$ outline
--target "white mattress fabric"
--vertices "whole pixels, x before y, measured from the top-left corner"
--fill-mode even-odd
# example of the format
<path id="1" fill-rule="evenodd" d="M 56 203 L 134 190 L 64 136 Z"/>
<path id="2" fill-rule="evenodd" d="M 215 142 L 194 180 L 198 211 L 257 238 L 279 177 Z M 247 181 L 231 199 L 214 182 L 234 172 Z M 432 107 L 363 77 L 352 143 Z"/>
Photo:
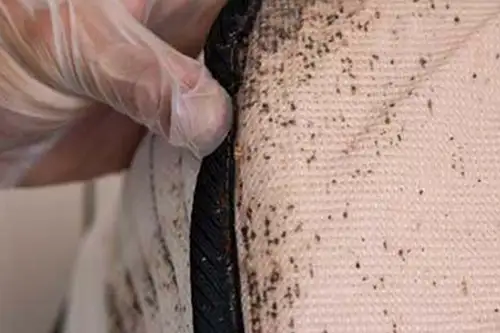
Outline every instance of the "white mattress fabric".
<path id="1" fill-rule="evenodd" d="M 446 0 L 287 1 L 265 0 L 251 39 L 244 85 L 239 95 L 237 210 L 236 218 L 242 287 L 243 316 L 247 333 L 432 333 L 500 333 L 500 2 L 496 0 Z"/>
<path id="2" fill-rule="evenodd" d="M 125 183 L 122 203 L 117 219 L 110 219 L 96 224 L 86 238 L 77 262 L 71 291 L 67 324 L 65 328 L 65 333 L 193 333 L 189 257 L 189 239 L 190 219 L 195 185 L 201 162 L 188 150 L 171 146 L 165 140 L 153 135 L 148 135 L 141 144 Z"/>

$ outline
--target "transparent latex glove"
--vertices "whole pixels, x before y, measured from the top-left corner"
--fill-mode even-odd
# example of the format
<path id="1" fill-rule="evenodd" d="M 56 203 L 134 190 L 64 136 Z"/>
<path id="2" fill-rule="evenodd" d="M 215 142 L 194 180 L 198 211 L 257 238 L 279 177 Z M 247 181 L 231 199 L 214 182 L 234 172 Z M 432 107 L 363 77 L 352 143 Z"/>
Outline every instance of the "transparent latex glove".
<path id="1" fill-rule="evenodd" d="M 189 148 L 198 157 L 204 157 L 220 144 L 231 125 L 230 98 L 211 76 L 202 63 L 194 59 L 199 54 L 211 24 L 224 4 L 225 0 L 5 0 L 0 3 L 0 187 L 19 184 L 37 185 L 79 179 L 86 179 L 127 166 L 134 151 L 144 132 L 142 125 L 169 140 L 172 144 Z"/>

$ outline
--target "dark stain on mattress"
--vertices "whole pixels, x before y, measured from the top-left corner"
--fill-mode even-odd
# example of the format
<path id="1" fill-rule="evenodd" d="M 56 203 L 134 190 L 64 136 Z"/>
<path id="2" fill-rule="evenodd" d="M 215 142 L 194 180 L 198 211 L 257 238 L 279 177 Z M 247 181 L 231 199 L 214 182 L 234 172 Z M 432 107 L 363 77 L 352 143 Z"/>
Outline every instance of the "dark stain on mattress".
<path id="1" fill-rule="evenodd" d="M 153 278 L 148 268 L 145 266 L 143 278 L 144 287 L 145 287 L 144 299 L 147 305 L 152 309 L 153 309 L 153 313 L 155 313 L 159 310 L 158 297 L 156 289 Z"/>
<path id="2" fill-rule="evenodd" d="M 109 332 L 123 333 L 124 332 L 136 332 L 143 323 L 144 317 L 143 311 L 138 299 L 137 292 L 132 282 L 130 271 L 122 266 L 116 269 L 112 278 L 105 286 L 104 301 L 108 322 L 107 322 Z"/>
<path id="3" fill-rule="evenodd" d="M 108 316 L 108 330 L 112 333 L 116 333 L 125 332 L 125 328 L 123 323 L 123 319 L 119 307 L 116 293 L 112 286 L 106 284 L 105 291 L 105 305 Z"/>
<path id="4" fill-rule="evenodd" d="M 298 40 L 301 37 L 299 33 L 303 26 L 305 20 L 309 20 L 313 19 L 325 25 L 333 25 L 337 20 L 350 19 L 360 9 L 366 0 L 278 0 L 272 1 L 264 1 L 259 17 L 259 24 L 257 27 L 258 37 L 253 47 L 258 47 L 262 52 L 277 53 L 285 42 Z M 326 13 L 320 17 L 305 17 L 305 10 L 319 2 L 327 3 L 337 10 Z M 329 52 L 329 44 L 332 40 L 327 41 L 323 40 L 319 41 L 314 40 L 312 36 L 304 36 L 307 38 L 306 49 L 315 49 L 320 54 L 323 52 Z M 338 31 L 335 35 L 335 38 L 342 39 L 342 31 Z M 365 23 L 362 26 L 365 30 L 368 23 Z"/>
<path id="5" fill-rule="evenodd" d="M 143 311 L 139 303 L 138 296 L 135 288 L 133 284 L 132 278 L 130 272 L 127 270 L 125 273 L 125 281 L 126 287 L 128 291 L 131 296 L 131 306 L 134 311 L 142 317 Z"/>

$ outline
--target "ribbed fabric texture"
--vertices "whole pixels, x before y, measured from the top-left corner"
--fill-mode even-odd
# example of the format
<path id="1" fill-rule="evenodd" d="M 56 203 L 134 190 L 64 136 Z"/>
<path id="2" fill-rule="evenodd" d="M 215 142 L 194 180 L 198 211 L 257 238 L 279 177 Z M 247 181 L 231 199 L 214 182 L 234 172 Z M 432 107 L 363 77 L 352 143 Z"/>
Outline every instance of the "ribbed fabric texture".
<path id="1" fill-rule="evenodd" d="M 239 95 L 240 111 L 238 140 L 237 183 L 238 198 L 236 218 L 242 287 L 243 314 L 247 333 L 332 333 L 336 332 L 397 333 L 492 333 L 500 331 L 500 2 L 493 0 L 457 0 L 277 1 L 265 0 L 251 40 L 244 85 Z"/>

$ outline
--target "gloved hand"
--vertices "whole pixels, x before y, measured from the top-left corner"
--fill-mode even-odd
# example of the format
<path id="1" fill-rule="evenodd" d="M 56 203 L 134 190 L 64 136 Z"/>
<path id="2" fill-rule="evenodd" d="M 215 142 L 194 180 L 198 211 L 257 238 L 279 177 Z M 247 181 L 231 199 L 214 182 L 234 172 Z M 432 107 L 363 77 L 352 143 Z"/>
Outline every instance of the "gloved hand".
<path id="1" fill-rule="evenodd" d="M 131 156 L 130 147 L 136 145 L 142 133 L 136 122 L 167 138 L 173 144 L 187 147 L 201 158 L 220 144 L 230 127 L 231 117 L 229 97 L 200 62 L 190 57 L 197 57 L 212 23 L 225 0 L 4 0 L 0 5 L 0 186 L 14 185 L 20 183 L 27 172 L 42 163 L 46 179 L 58 179 L 53 174 L 62 164 L 87 163 L 100 164 L 99 152 L 104 149 L 107 155 L 121 156 L 120 150 Z M 88 178 L 103 171 L 86 171 L 85 175 L 65 178 Z M 85 147 L 83 155 L 77 155 L 81 147 Z M 122 115 L 130 117 L 135 123 L 124 119 Z M 64 151 L 62 159 L 57 153 Z M 27 182 L 36 184 L 37 180 Z"/>

